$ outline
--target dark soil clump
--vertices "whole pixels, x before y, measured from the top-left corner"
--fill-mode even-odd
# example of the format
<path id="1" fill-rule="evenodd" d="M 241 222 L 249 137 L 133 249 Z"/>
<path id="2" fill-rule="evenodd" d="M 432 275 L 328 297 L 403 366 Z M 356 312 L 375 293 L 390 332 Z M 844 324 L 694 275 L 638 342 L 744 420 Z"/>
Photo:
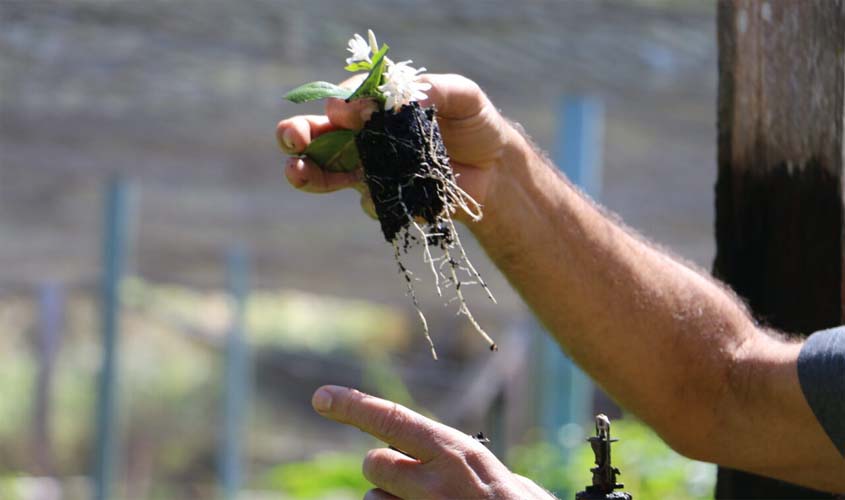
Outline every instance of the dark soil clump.
<path id="1" fill-rule="evenodd" d="M 437 123 L 434 119 L 435 111 L 433 107 L 422 109 L 416 101 L 402 107 L 397 114 L 392 111 L 376 111 L 356 138 L 356 144 L 364 169 L 365 177 L 385 239 L 392 243 L 402 230 L 407 228 L 412 219 L 422 219 L 429 224 L 437 226 L 446 206 L 445 182 L 454 178 Z"/>
<path id="2" fill-rule="evenodd" d="M 459 305 L 458 313 L 466 316 L 493 351 L 497 349 L 495 342 L 487 335 L 469 311 L 461 286 L 480 285 L 491 300 L 495 300 L 483 280 L 467 257 L 454 224 L 453 214 L 460 210 L 476 221 L 481 219 L 481 206 L 459 187 L 437 124 L 433 107 L 421 108 L 416 101 L 395 111 L 375 111 L 355 139 L 366 182 L 384 237 L 394 248 L 394 256 L 421 321 L 434 358 L 437 357 L 425 317 L 416 298 L 413 282 L 418 280 L 402 261 L 402 253 L 407 253 L 411 246 L 420 244 L 423 249 L 424 261 L 430 268 L 438 295 L 443 296 L 443 289 L 450 289 Z"/>

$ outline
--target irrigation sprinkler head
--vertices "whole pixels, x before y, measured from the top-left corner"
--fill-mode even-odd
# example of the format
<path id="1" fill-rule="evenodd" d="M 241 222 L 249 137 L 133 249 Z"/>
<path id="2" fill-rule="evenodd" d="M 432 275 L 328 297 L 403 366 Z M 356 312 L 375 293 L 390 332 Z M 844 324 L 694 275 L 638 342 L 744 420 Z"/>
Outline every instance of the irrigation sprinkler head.
<path id="1" fill-rule="evenodd" d="M 632 496 L 628 492 L 614 490 L 625 487 L 623 483 L 616 483 L 616 476 L 621 474 L 618 468 L 612 466 L 611 459 L 611 444 L 619 439 L 612 439 L 610 432 L 611 427 L 609 418 L 603 414 L 598 414 L 595 418 L 596 435 L 587 439 L 590 443 L 595 456 L 596 467 L 591 468 L 592 476 L 592 485 L 586 487 L 584 491 L 579 492 L 575 495 L 576 500 L 632 500 Z"/>

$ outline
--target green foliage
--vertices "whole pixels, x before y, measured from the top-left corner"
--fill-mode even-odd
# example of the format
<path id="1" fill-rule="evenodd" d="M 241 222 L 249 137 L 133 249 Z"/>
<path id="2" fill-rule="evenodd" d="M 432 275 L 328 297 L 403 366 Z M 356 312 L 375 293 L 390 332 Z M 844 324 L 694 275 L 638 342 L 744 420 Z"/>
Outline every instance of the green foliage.
<path id="1" fill-rule="evenodd" d="M 378 89 L 378 86 L 382 84 L 382 79 L 386 64 L 386 55 L 390 48 L 385 43 L 378 52 L 374 55 L 373 59 L 372 68 L 364 81 L 352 94 L 349 99 L 372 97 L 377 98 L 380 102 L 384 102 L 384 97 Z"/>
<path id="2" fill-rule="evenodd" d="M 360 162 L 355 140 L 355 133 L 350 130 L 339 130 L 326 133 L 317 137 L 305 149 L 304 154 L 325 170 L 332 172 L 348 172 L 354 170 Z"/>
<path id="3" fill-rule="evenodd" d="M 374 98 L 383 106 L 384 97 L 378 88 L 382 83 L 386 62 L 386 57 L 389 47 L 385 44 L 374 54 L 372 63 L 365 61 L 360 61 L 348 65 L 344 68 L 349 71 L 369 70 L 367 77 L 354 92 L 330 83 L 321 81 L 305 84 L 288 92 L 284 98 L 295 103 L 302 103 L 331 97 L 347 99 Z M 355 132 L 347 130 L 340 130 L 321 135 L 309 144 L 304 154 L 322 168 L 331 172 L 348 172 L 353 170 L 359 165 L 360 161 L 355 141 Z"/>
<path id="4" fill-rule="evenodd" d="M 647 426 L 633 419 L 613 421 L 613 436 L 620 438 L 620 442 L 614 445 L 613 463 L 623 472 L 619 480 L 625 485 L 624 490 L 632 494 L 634 498 L 671 498 L 677 500 L 700 500 L 712 498 L 715 479 L 715 466 L 686 459 L 672 450 Z M 589 469 L 594 466 L 592 449 L 583 438 L 585 434 L 578 429 L 574 440 L 569 428 L 562 440 L 564 446 L 560 447 L 548 442 L 539 442 L 512 450 L 512 469 L 516 472 L 530 478 L 549 490 L 572 496 L 590 483 Z"/>
<path id="5" fill-rule="evenodd" d="M 359 61 L 350 64 L 344 67 L 344 69 L 351 72 L 368 71 L 372 70 L 372 63 L 368 61 Z"/>
<path id="6" fill-rule="evenodd" d="M 372 345 L 387 350 L 400 350 L 409 339 L 409 329 L 406 316 L 394 308 L 364 301 L 334 298 L 290 290 L 278 292 L 256 292 L 250 295 L 247 311 L 247 329 L 255 345 L 280 346 L 290 349 L 318 352 L 366 352 L 368 357 Z"/>
<path id="7" fill-rule="evenodd" d="M 301 103 L 333 97 L 336 98 L 346 99 L 350 97 L 352 91 L 328 82 L 318 81 L 302 85 L 286 93 L 283 98 L 295 103 Z"/>
<path id="8" fill-rule="evenodd" d="M 383 97 L 377 86 L 382 85 L 382 79 L 386 64 L 386 55 L 389 50 L 387 45 L 383 44 L 379 51 L 373 57 L 373 62 L 360 61 L 346 66 L 345 69 L 349 71 L 370 70 L 364 81 L 354 92 L 331 83 L 322 81 L 313 82 L 302 85 L 286 93 L 283 98 L 295 103 L 302 103 L 331 97 L 345 99 L 355 99 L 372 97 L 383 101 Z"/>
<path id="9" fill-rule="evenodd" d="M 0 477 L 0 498 L 7 500 L 24 500 L 24 493 L 23 489 L 19 484 L 18 480 L 15 476 Z"/>
<path id="10" fill-rule="evenodd" d="M 0 363 L 0 379 L 3 389 L 3 396 L 0 400 L 0 438 L 10 439 L 18 433 L 20 428 L 24 427 L 31 417 L 30 413 L 32 408 L 22 402 L 30 400 L 33 388 L 36 368 L 30 359 L 23 352 L 16 356 L 3 356 L 4 359 Z"/>
<path id="11" fill-rule="evenodd" d="M 213 462 L 222 365 L 218 347 L 231 317 L 230 303 L 226 294 L 150 284 L 133 278 L 123 286 L 124 309 L 121 345 L 120 405 L 122 446 L 127 457 L 150 460 L 149 477 L 158 493 L 145 498 L 188 498 L 186 485 L 214 484 Z M 400 350 L 408 341 L 407 317 L 388 306 L 296 292 L 263 290 L 251 294 L 246 318 L 251 344 L 322 353 L 343 353 L 364 366 L 363 385 L 371 392 L 419 410 L 392 359 L 383 352 Z M 69 479 L 87 474 L 93 433 L 92 421 L 100 353 L 96 296 L 70 297 L 67 306 L 67 322 L 55 368 L 52 425 L 56 468 L 66 489 Z M 31 341 L 36 312 L 29 302 L 0 301 L 0 385 L 5 391 L 0 406 L 0 499 L 30 498 L 21 493 L 32 484 L 30 431 L 34 379 L 37 372 Z M 360 498 L 369 487 L 360 472 L 363 451 L 318 456 L 307 461 L 273 467 L 266 476 L 259 471 L 264 464 L 284 459 L 263 446 L 279 434 L 279 426 L 295 427 L 295 440 L 320 436 L 304 432 L 307 424 L 293 424 L 268 411 L 266 420 L 251 419 L 248 436 L 255 480 L 250 481 L 249 488 L 266 486 L 295 498 Z M 636 498 L 711 499 L 715 467 L 679 457 L 643 424 L 626 419 L 614 422 L 614 435 L 622 439 L 614 449 L 614 461 L 623 472 L 621 480 Z M 511 450 L 512 469 L 555 491 L 579 492 L 589 481 L 592 454 L 581 430 L 564 429 L 562 442 L 571 459 L 563 460 L 557 444 L 539 442 Z M 378 446 L 362 433 L 361 446 Z M 265 405 L 255 400 L 252 410 L 257 414 Z M 65 499 L 84 498 L 66 491 Z"/>
<path id="12" fill-rule="evenodd" d="M 220 349 L 232 315 L 230 298 L 222 291 L 202 291 L 179 286 L 164 286 L 132 278 L 125 281 L 121 289 L 124 306 L 120 347 L 119 403 L 121 451 L 127 463 L 140 464 L 141 476 L 126 475 L 123 468 L 118 471 L 119 488 L 148 483 L 152 489 L 137 499 L 212 498 L 223 365 Z M 274 291 L 262 290 L 250 294 L 246 317 L 250 344 L 257 350 L 266 347 L 343 356 L 348 362 L 364 365 L 366 384 L 379 393 L 413 407 L 413 401 L 385 350 L 402 350 L 410 338 L 406 314 L 389 306 L 287 290 Z M 73 492 L 85 487 L 95 432 L 93 425 L 98 373 L 101 360 L 97 296 L 78 292 L 69 293 L 60 349 L 54 365 L 51 423 L 55 469 L 67 500 L 91 497 Z M 0 500 L 28 499 L 35 484 L 31 436 L 33 391 L 38 368 L 31 343 L 38 313 L 31 299 L 5 299 L 0 302 L 0 387 L 4 388 L 0 409 Z M 245 458 L 251 463 L 248 489 L 258 488 L 266 464 L 289 458 L 279 456 L 274 440 L 298 444 L 305 440 L 333 444 L 335 434 L 311 432 L 313 423 L 321 419 L 310 413 L 294 424 L 288 408 L 278 413 L 274 405 L 257 393 L 250 403 L 249 427 L 245 436 Z M 305 481 L 292 480 L 292 491 L 309 491 L 308 483 L 352 491 L 348 498 L 360 498 L 367 487 L 360 471 L 363 450 L 340 459 L 331 457 L 315 470 L 327 469 L 325 478 L 320 473 Z M 289 386 L 302 380 L 280 382 L 278 392 L 284 395 Z M 377 446 L 370 438 L 361 433 L 361 446 Z M 329 492 L 321 497 L 336 499 L 342 496 Z"/>
<path id="13" fill-rule="evenodd" d="M 280 465 L 270 470 L 265 476 L 264 482 L 266 487 L 273 490 L 284 492 L 294 498 L 308 499 L 313 498 L 361 498 L 365 492 L 373 487 L 363 476 L 361 472 L 362 454 L 338 453 L 317 455 L 311 460 Z"/>

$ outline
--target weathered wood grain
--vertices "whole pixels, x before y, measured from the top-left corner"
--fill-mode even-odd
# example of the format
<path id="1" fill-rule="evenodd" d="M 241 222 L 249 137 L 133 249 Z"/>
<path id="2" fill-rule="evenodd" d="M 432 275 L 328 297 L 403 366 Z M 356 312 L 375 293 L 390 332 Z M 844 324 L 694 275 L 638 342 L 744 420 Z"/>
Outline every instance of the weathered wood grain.
<path id="1" fill-rule="evenodd" d="M 805 335 L 843 322 L 843 267 L 843 124 L 845 101 L 845 2 L 838 0 L 721 0 L 718 7 L 719 47 L 718 158 L 719 175 L 716 187 L 716 226 L 717 252 L 713 273 L 730 285 L 746 300 L 759 322 L 794 334 Z M 830 494 L 808 490 L 774 480 L 723 468 L 719 470 L 716 498 L 831 498 Z"/>

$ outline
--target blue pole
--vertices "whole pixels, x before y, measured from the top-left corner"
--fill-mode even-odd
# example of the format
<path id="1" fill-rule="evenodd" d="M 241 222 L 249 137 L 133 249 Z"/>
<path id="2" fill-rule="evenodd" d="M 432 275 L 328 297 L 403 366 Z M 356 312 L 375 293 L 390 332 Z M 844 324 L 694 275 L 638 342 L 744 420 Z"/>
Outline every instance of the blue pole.
<path id="1" fill-rule="evenodd" d="M 565 97 L 561 102 L 560 114 L 563 118 L 562 126 L 558 127 L 557 140 L 558 147 L 557 158 L 558 166 L 574 184 L 578 186 L 587 194 L 597 200 L 601 197 L 602 187 L 603 165 L 604 113 L 603 103 L 598 98 L 584 97 Z"/>
<path id="2" fill-rule="evenodd" d="M 53 445 L 50 418 L 52 411 L 51 400 L 55 369 L 55 362 L 59 347 L 64 309 L 64 299 L 62 287 L 55 283 L 44 283 L 39 289 L 39 329 L 37 354 L 38 362 L 38 372 L 36 384 L 33 425 L 36 461 L 39 472 L 44 475 L 52 475 L 54 472 Z"/>
<path id="3" fill-rule="evenodd" d="M 249 268 L 248 257 L 243 247 L 235 247 L 229 250 L 227 261 L 228 287 L 233 306 L 233 314 L 232 321 L 225 345 L 225 368 L 223 414 L 223 434 L 220 445 L 218 462 L 220 478 L 221 496 L 226 500 L 235 500 L 242 483 L 242 462 L 241 447 L 246 409 L 248 402 L 250 380 L 249 351 L 245 338 L 245 312 L 248 284 Z"/>
<path id="4" fill-rule="evenodd" d="M 102 254 L 103 268 L 101 279 L 101 324 L 103 348 L 103 356 L 99 379 L 99 390 L 97 404 L 97 432 L 94 477 L 95 484 L 93 499 L 98 500 L 108 500 L 111 496 L 111 488 L 117 454 L 116 448 L 117 442 L 117 379 L 120 302 L 120 285 L 124 269 L 128 210 L 128 187 L 122 179 L 116 178 L 110 181 L 107 187 L 104 211 L 103 242 Z"/>
<path id="5" fill-rule="evenodd" d="M 602 181 L 603 113 L 603 104 L 593 97 L 565 97 L 561 102 L 560 113 L 563 123 L 558 127 L 557 140 L 557 164 L 573 184 L 595 199 L 600 198 Z M 541 425 L 550 441 L 556 442 L 560 428 L 566 423 L 587 424 L 590 420 L 593 387 L 590 379 L 578 368 L 549 335 L 543 333 L 540 345 L 541 367 L 540 413 Z"/>

